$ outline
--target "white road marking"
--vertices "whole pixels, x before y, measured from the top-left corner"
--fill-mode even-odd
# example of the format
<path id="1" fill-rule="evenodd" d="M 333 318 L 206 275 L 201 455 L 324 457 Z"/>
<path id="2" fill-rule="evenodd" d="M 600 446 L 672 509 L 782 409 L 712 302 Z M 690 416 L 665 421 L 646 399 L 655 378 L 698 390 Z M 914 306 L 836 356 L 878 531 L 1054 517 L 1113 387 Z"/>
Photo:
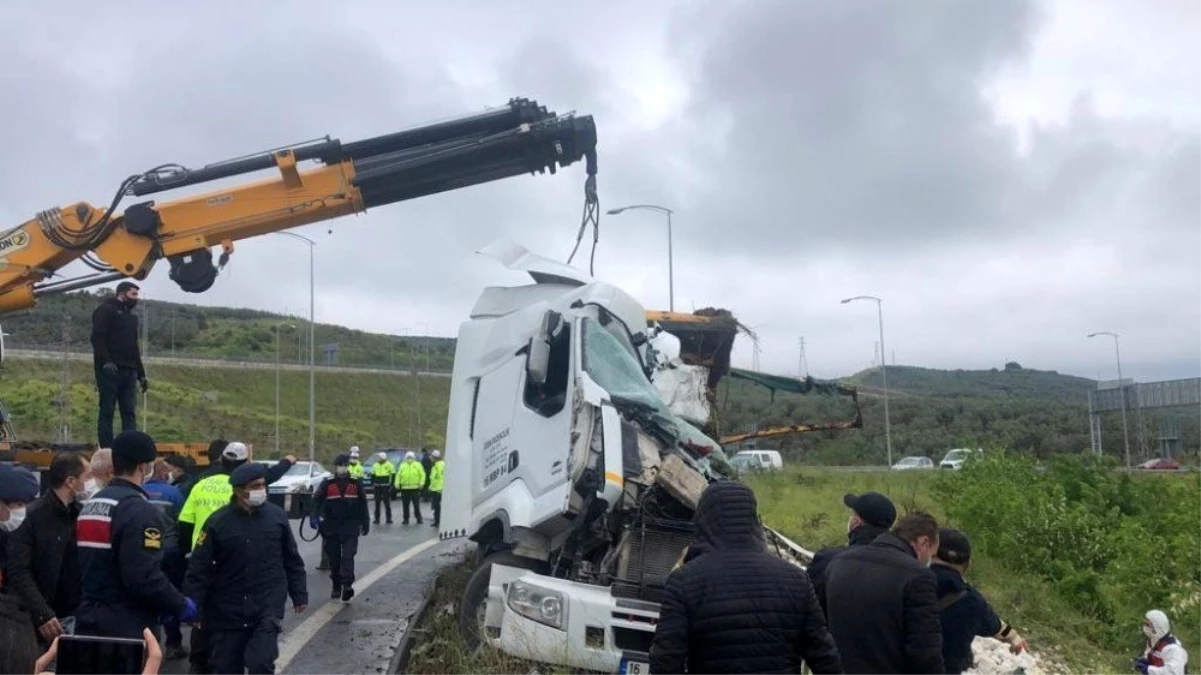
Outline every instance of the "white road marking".
<path id="1" fill-rule="evenodd" d="M 340 601 L 332 599 L 321 606 L 284 638 L 280 646 L 279 656 L 276 662 L 276 672 L 282 672 L 308 642 L 314 638 L 318 631 L 331 621 L 346 605 Z M 436 537 L 425 542 L 417 544 L 377 567 L 367 575 L 354 583 L 357 598 L 361 598 L 363 593 L 380 579 L 399 566 L 442 541 Z"/>

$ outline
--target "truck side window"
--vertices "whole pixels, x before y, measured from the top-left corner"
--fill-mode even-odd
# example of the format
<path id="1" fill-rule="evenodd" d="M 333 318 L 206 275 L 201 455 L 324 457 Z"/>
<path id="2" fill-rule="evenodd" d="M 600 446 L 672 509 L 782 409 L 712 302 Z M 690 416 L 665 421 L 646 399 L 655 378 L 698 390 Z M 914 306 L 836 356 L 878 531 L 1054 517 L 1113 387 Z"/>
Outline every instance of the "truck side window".
<path id="1" fill-rule="evenodd" d="M 545 384 L 540 386 L 527 378 L 524 390 L 524 403 L 543 417 L 552 417 L 559 413 L 565 406 L 570 370 L 571 336 L 570 324 L 564 323 L 559 331 L 551 340 L 548 370 Z"/>

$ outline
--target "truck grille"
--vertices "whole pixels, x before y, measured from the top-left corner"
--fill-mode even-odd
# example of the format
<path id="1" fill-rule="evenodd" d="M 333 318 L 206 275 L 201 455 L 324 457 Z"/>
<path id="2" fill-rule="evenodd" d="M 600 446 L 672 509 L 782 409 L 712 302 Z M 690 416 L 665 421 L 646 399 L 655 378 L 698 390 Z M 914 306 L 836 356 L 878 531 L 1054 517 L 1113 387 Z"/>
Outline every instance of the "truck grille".
<path id="1" fill-rule="evenodd" d="M 662 589 L 667 579 L 684 550 L 691 541 L 691 524 L 685 522 L 637 526 L 631 531 L 629 553 L 618 567 L 618 577 L 613 586 L 613 593 L 615 597 L 633 598 L 660 603 Z"/>

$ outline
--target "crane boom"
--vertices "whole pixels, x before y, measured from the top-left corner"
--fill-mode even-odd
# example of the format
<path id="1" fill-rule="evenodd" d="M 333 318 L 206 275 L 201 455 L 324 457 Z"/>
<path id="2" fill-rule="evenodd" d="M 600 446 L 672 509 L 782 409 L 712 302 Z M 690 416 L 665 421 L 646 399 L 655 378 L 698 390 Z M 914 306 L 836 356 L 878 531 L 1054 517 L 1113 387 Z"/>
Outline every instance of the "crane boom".
<path id="1" fill-rule="evenodd" d="M 81 202 L 41 211 L 32 219 L 0 235 L 0 314 L 33 307 L 38 296 L 83 288 L 126 277 L 144 278 L 159 259 L 168 259 L 171 279 L 187 292 L 201 293 L 212 286 L 219 268 L 213 265 L 211 247 L 222 246 L 221 266 L 227 261 L 235 241 L 360 212 L 374 207 L 528 173 L 552 172 L 582 159 L 586 160 L 589 199 L 595 199 L 596 129 L 591 116 L 558 115 L 530 100 L 515 97 L 503 108 L 350 143 L 328 138 L 190 169 L 167 164 L 125 179 L 107 209 Z M 273 168 L 278 169 L 278 176 L 164 202 L 147 201 L 132 204 L 119 214 L 115 211 L 124 197 L 149 195 Z M 48 281 L 66 265 L 81 258 L 95 272 L 77 278 Z M 313 160 L 322 166 L 301 171 L 298 163 Z"/>

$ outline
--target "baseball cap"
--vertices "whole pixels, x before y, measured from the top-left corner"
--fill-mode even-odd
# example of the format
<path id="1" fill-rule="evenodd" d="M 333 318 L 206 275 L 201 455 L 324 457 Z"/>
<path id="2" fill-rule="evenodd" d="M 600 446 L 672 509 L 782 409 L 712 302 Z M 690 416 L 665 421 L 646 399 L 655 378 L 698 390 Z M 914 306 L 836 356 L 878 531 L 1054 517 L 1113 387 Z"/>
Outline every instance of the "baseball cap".
<path id="1" fill-rule="evenodd" d="M 351 446 L 349 453 L 351 458 L 355 458 L 359 456 L 360 452 L 358 446 Z"/>
<path id="2" fill-rule="evenodd" d="M 939 548 L 936 555 L 939 559 L 952 564 L 965 564 L 971 559 L 971 546 L 970 541 L 966 534 L 956 529 L 948 527 L 942 527 L 939 532 Z"/>
<path id="3" fill-rule="evenodd" d="M 350 460 L 350 456 L 346 454 L 340 454 L 335 458 L 334 465 L 348 465 Z"/>
<path id="4" fill-rule="evenodd" d="M 441 452 L 437 450 L 434 450 L 431 454 L 432 457 L 436 459 L 441 457 Z"/>
<path id="5" fill-rule="evenodd" d="M 411 451 L 407 452 L 406 451 L 405 459 L 416 459 L 416 454 Z"/>
<path id="6" fill-rule="evenodd" d="M 379 452 L 377 456 L 381 460 L 386 460 L 388 455 L 384 452 Z"/>
<path id="7" fill-rule="evenodd" d="M 896 510 L 891 500 L 879 492 L 869 491 L 860 495 L 848 494 L 844 495 L 844 504 L 855 512 L 865 523 L 880 527 L 888 528 L 892 526 L 896 518 Z"/>
<path id="8" fill-rule="evenodd" d="M 244 443 L 234 441 L 228 444 L 222 453 L 222 458 L 234 461 L 246 461 L 249 457 L 249 450 Z"/>

